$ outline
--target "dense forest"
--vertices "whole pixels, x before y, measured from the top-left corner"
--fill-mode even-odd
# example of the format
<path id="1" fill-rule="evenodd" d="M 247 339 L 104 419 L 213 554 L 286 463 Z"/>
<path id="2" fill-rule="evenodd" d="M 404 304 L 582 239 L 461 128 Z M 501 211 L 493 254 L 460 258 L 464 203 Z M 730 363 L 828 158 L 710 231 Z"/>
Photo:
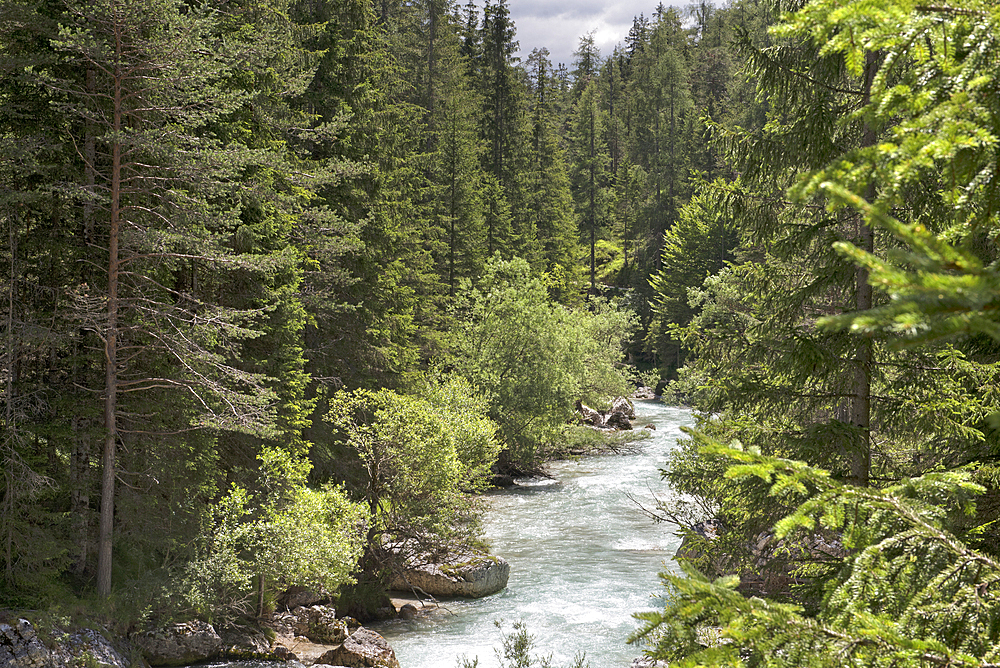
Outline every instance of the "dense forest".
<path id="1" fill-rule="evenodd" d="M 479 542 L 477 494 L 496 472 L 529 473 L 569 444 L 592 437 L 572 421 L 575 401 L 599 405 L 643 382 L 698 411 L 700 426 L 665 465 L 664 476 L 689 503 L 666 503 L 660 512 L 686 526 L 714 517 L 727 531 L 707 551 L 725 552 L 736 573 L 756 537 L 773 526 L 786 543 L 817 532 L 843 545 L 846 557 L 799 562 L 799 584 L 766 597 L 745 598 L 731 574 L 668 576 L 667 608 L 647 615 L 641 635 L 655 657 L 707 665 L 993 665 L 1000 651 L 998 406 L 997 237 L 1000 195 L 1000 8 L 988 0 L 926 4 L 912 0 L 751 0 L 650 8 L 609 55 L 584 34 L 571 63 L 552 63 L 545 48 L 522 49 L 505 1 L 460 5 L 450 0 L 0 0 L 0 269 L 2 276 L 0 606 L 41 608 L 76 599 L 132 619 L 260 615 L 291 584 L 324 587 L 359 617 L 379 604 L 395 545 L 452 546 Z"/>

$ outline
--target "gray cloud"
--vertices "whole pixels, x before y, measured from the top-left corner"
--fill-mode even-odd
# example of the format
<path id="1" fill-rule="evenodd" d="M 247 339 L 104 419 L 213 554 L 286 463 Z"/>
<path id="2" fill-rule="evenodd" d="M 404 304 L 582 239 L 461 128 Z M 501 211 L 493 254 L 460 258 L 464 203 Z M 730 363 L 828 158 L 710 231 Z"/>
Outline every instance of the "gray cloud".
<path id="1" fill-rule="evenodd" d="M 510 0 L 509 9 L 516 26 L 521 58 L 526 58 L 533 48 L 547 47 L 554 63 L 564 63 L 572 69 L 573 53 L 578 48 L 580 37 L 593 31 L 596 45 L 600 48 L 602 56 L 608 56 L 617 44 L 623 43 L 633 22 L 633 18 L 641 13 L 648 17 L 653 13 L 657 4 L 657 0 L 624 0 L 616 3 L 606 0 Z"/>

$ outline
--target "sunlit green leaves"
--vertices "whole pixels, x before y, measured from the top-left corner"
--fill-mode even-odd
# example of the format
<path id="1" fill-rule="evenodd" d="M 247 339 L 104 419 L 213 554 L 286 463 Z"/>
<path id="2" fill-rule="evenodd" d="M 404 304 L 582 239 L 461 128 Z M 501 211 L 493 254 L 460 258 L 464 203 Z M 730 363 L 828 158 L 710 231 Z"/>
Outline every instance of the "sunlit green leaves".
<path id="1" fill-rule="evenodd" d="M 527 262 L 517 258 L 507 262 L 495 256 L 478 287 L 467 286 L 463 296 L 466 301 L 463 310 L 457 313 L 461 323 L 453 339 L 455 367 L 488 402 L 490 416 L 497 424 L 510 458 L 528 466 L 534 464 L 546 442 L 554 437 L 571 414 L 576 400 L 599 404 L 626 392 L 626 379 L 619 366 L 623 342 L 633 327 L 633 315 L 610 304 L 595 304 L 593 310 L 567 308 L 553 302 L 542 279 L 533 274 Z"/>

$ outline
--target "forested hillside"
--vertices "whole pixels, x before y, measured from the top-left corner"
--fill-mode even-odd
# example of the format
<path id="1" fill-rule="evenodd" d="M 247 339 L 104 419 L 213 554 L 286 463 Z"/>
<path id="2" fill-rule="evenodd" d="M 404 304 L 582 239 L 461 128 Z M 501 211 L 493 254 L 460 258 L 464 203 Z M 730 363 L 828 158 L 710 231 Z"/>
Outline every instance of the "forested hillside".
<path id="1" fill-rule="evenodd" d="M 437 547 L 477 543 L 479 510 L 474 498 L 496 471 L 526 472 L 581 435 L 569 425 L 577 399 L 598 405 L 644 381 L 698 410 L 701 430 L 666 465 L 665 478 L 695 504 L 663 509 L 681 523 L 717 517 L 728 530 L 715 547 L 737 564 L 756 537 L 797 508 L 778 533 L 821 529 L 843 543 L 849 557 L 804 568 L 813 589 L 781 592 L 792 607 L 746 602 L 730 580 L 673 579 L 672 617 L 650 617 L 647 633 L 661 658 L 799 664 L 821 656 L 900 657 L 901 665 L 973 664 L 997 643 L 997 424 L 1000 330 L 996 327 L 1000 20 L 995 2 L 735 0 L 723 6 L 650 7 L 610 54 L 582 35 L 572 63 L 553 63 L 543 45 L 520 45 L 506 1 L 399 0 L 0 0 L 0 271 L 2 276 L 0 606 L 39 607 L 82 597 L 133 615 L 229 618 L 262 612 L 290 584 L 324 586 L 359 616 L 379 605 L 393 542 Z M 732 640 L 702 651 L 708 626 Z"/>
<path id="2" fill-rule="evenodd" d="M 667 164 L 668 151 L 681 154 L 660 119 L 673 99 L 653 85 L 658 53 L 677 55 L 698 45 L 676 11 L 661 8 L 653 22 L 640 18 L 628 50 L 603 59 L 584 38 L 573 72 L 550 63 L 543 48 L 519 63 L 515 29 L 506 6 L 353 1 L 192 3 L 179 0 L 13 1 L 0 3 L 3 272 L 3 464 L 0 593 L 8 606 L 39 606 L 82 594 L 164 614 L 228 616 L 262 611 L 290 583 L 322 585 L 366 609 L 384 585 L 384 541 L 414 537 L 433 544 L 476 540 L 478 511 L 467 494 L 482 489 L 491 470 L 529 471 L 575 436 L 567 425 L 577 399 L 596 405 L 630 389 L 623 351 L 649 321 L 645 267 L 654 266 L 672 197 L 682 197 L 687 172 Z M 677 103 L 672 122 L 693 142 L 699 127 L 692 102 Z M 643 98 L 656 95 L 660 107 L 650 112 Z"/>

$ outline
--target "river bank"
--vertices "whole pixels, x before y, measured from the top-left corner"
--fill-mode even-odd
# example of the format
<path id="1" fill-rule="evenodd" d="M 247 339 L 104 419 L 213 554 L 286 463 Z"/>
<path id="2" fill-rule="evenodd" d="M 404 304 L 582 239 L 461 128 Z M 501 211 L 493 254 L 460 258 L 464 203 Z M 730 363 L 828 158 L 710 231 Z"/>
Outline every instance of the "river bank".
<path id="1" fill-rule="evenodd" d="M 497 622 L 507 631 L 513 621 L 523 621 L 542 655 L 551 655 L 555 665 L 568 663 L 577 651 L 585 651 L 593 666 L 628 666 L 642 649 L 626 645 L 625 640 L 636 627 L 632 614 L 657 604 L 652 597 L 660 588 L 656 573 L 671 566 L 670 560 L 679 543 L 670 527 L 653 525 L 628 497 L 648 497 L 651 489 L 662 488 L 657 470 L 680 432 L 680 426 L 693 422 L 688 410 L 637 401 L 637 420 L 656 425 L 650 439 L 636 443 L 626 451 L 551 463 L 551 478 L 522 480 L 514 488 L 488 493 L 490 507 L 485 532 L 495 554 L 511 561 L 512 573 L 508 589 L 483 599 L 446 600 L 429 612 L 415 600 L 398 597 L 392 602 L 397 609 L 410 602 L 419 612 L 415 615 L 369 626 L 388 640 L 403 668 L 455 668 L 460 658 L 478 659 L 480 668 L 497 666 L 494 648 L 501 642 Z M 311 642 L 295 634 L 274 638 L 308 666 L 333 646 Z M 235 668 L 251 664 L 231 661 L 211 664 Z M 134 665 L 135 652 L 123 666 Z"/>

